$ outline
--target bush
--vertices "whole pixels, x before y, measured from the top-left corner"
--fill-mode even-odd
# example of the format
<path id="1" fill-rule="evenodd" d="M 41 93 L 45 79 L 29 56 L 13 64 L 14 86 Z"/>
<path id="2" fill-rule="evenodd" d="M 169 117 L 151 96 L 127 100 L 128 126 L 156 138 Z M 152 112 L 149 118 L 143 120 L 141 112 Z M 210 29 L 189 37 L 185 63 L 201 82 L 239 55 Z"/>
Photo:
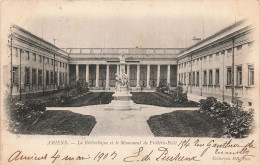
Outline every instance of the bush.
<path id="1" fill-rule="evenodd" d="M 208 98 L 200 100 L 200 107 L 199 112 L 211 117 L 216 118 L 216 119 L 221 121 L 224 125 L 225 132 L 225 136 L 229 137 L 240 138 L 247 137 L 252 131 L 254 123 L 253 116 L 254 118 L 254 110 L 252 109 L 248 110 L 250 111 L 245 111 L 242 106 L 242 102 L 238 99 L 232 108 L 227 102 L 221 102 L 217 101 L 217 99 L 213 97 L 208 97 Z"/>
<path id="2" fill-rule="evenodd" d="M 29 125 L 34 124 L 38 119 L 45 111 L 45 105 L 36 100 L 32 101 L 12 101 L 9 96 L 6 100 L 5 104 L 6 106 L 7 120 L 6 125 L 7 123 L 7 130 L 8 130 L 13 133 L 19 133 L 23 130 Z"/>
<path id="3" fill-rule="evenodd" d="M 187 92 L 183 92 L 183 88 L 179 86 L 174 89 L 169 91 L 169 93 L 171 96 L 171 101 L 179 103 L 186 102 L 188 101 L 187 96 Z"/>
<path id="4" fill-rule="evenodd" d="M 156 88 L 156 91 L 162 93 L 168 92 L 169 90 L 169 84 L 164 84 L 166 83 L 159 82 L 159 84 Z"/>

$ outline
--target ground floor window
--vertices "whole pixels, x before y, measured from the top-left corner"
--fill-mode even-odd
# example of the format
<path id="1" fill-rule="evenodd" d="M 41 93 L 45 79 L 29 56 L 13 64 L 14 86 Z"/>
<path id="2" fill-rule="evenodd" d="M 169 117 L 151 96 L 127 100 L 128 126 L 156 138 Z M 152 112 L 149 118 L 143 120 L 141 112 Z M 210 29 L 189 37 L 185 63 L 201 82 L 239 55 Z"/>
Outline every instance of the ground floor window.
<path id="1" fill-rule="evenodd" d="M 231 67 L 228 67 L 227 70 L 227 85 L 231 85 L 232 81 L 232 71 Z"/>
<path id="2" fill-rule="evenodd" d="M 199 71 L 197 71 L 197 73 L 196 77 L 197 75 L 196 80 L 196 84 L 199 85 Z"/>
<path id="3" fill-rule="evenodd" d="M 213 71 L 211 70 L 209 70 L 209 84 L 212 85 L 213 83 Z"/>
<path id="4" fill-rule="evenodd" d="M 216 69 L 215 72 L 215 85 L 219 85 L 219 75 L 220 77 L 219 73 L 219 69 Z"/>
<path id="5" fill-rule="evenodd" d="M 203 82 L 205 86 L 207 83 L 207 72 L 208 71 L 204 70 L 203 80 L 205 80 Z"/>
<path id="6" fill-rule="evenodd" d="M 46 84 L 49 84 L 50 83 L 49 78 L 49 71 L 46 71 Z"/>
<path id="7" fill-rule="evenodd" d="M 36 84 L 36 75 L 37 77 L 36 69 L 32 69 L 32 84 Z"/>
<path id="8" fill-rule="evenodd" d="M 42 85 L 42 70 L 38 70 L 38 84 L 41 85 Z"/>
<path id="9" fill-rule="evenodd" d="M 195 84 L 195 72 L 193 72 L 192 83 L 193 84 Z"/>
<path id="10" fill-rule="evenodd" d="M 57 72 L 55 72 L 54 75 L 54 83 L 57 84 Z"/>
<path id="11" fill-rule="evenodd" d="M 28 84 L 30 84 L 30 69 L 29 68 L 25 68 L 25 82 L 26 86 Z"/>
<path id="12" fill-rule="evenodd" d="M 13 67 L 13 74 L 12 81 L 13 79 L 13 84 L 18 84 L 19 83 L 18 72 L 18 67 Z"/>
<path id="13" fill-rule="evenodd" d="M 254 85 L 254 66 L 253 65 L 249 65 L 248 67 L 249 77 L 249 82 L 248 80 L 249 84 L 250 85 Z"/>
<path id="14" fill-rule="evenodd" d="M 238 66 L 237 69 L 237 85 L 242 85 L 242 66 Z"/>
<path id="15" fill-rule="evenodd" d="M 51 75 L 50 81 L 52 85 L 54 82 L 53 72 L 51 72 L 50 77 Z"/>

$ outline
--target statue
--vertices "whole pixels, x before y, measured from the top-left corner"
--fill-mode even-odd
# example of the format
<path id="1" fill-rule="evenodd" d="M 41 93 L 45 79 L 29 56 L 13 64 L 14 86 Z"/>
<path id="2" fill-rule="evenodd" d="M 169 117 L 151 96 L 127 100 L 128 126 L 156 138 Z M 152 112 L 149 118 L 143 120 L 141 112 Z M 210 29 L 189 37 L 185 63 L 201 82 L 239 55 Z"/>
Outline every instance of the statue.
<path id="1" fill-rule="evenodd" d="M 124 55 L 121 54 L 119 57 L 120 61 L 120 70 L 118 74 L 114 74 L 116 75 L 116 91 L 120 91 L 121 87 L 128 87 L 128 76 L 125 72 L 125 59 Z"/>

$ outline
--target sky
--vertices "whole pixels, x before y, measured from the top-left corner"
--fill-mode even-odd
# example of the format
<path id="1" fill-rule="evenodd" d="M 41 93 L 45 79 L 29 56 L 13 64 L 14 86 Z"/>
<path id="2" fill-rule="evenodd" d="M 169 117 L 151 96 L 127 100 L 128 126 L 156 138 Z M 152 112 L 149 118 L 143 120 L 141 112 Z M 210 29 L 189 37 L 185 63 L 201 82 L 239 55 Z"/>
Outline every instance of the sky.
<path id="1" fill-rule="evenodd" d="M 36 3 L 29 1 L 26 3 L 17 3 L 7 12 L 17 12 L 13 15 L 9 16 L 9 21 L 52 43 L 61 48 L 132 48 L 136 47 L 149 48 L 181 48 L 191 46 L 193 36 L 200 38 L 205 38 L 213 34 L 223 28 L 247 16 L 244 12 L 243 3 L 235 3 L 235 1 L 227 1 L 225 4 L 224 1 L 214 1 L 214 3 L 207 1 L 172 1 L 174 2 L 166 1 L 157 2 L 155 1 L 145 1 L 141 2 L 131 1 L 124 2 L 120 1 L 97 1 L 93 2 L 79 1 L 59 1 Z"/>

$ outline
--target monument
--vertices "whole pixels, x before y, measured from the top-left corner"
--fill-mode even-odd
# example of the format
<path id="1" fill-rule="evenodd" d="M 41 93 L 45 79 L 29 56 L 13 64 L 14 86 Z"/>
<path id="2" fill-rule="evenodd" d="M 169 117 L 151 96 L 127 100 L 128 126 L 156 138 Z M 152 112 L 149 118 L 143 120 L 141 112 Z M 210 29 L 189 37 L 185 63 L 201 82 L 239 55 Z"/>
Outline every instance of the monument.
<path id="1" fill-rule="evenodd" d="M 112 102 L 106 106 L 105 105 L 105 110 L 140 110 L 140 107 L 135 104 L 131 99 L 132 93 L 131 95 L 129 91 L 128 80 L 128 76 L 125 72 L 125 68 L 126 64 L 124 55 L 120 55 L 119 57 L 120 61 L 119 66 L 119 73 L 116 74 L 116 89 L 114 94 L 113 95 L 114 100 L 112 100 Z"/>

